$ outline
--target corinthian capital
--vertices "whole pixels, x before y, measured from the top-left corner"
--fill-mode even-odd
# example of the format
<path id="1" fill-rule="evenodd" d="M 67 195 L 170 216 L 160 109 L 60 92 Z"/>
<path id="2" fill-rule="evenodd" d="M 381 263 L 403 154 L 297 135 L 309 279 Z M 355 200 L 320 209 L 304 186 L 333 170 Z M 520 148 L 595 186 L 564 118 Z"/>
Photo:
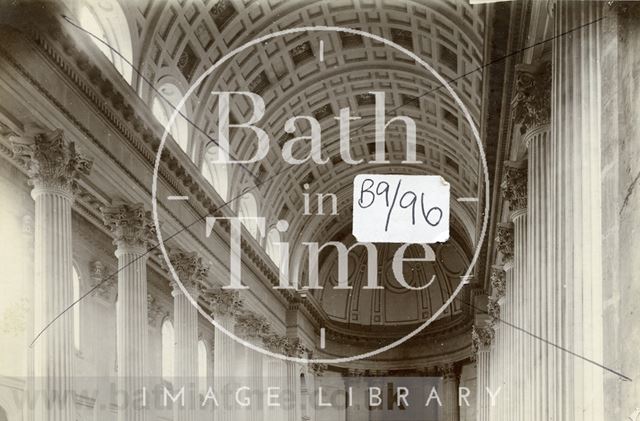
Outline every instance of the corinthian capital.
<path id="1" fill-rule="evenodd" d="M 481 351 L 487 350 L 493 340 L 495 333 L 494 329 L 491 326 L 481 327 L 474 325 L 472 329 L 472 344 L 474 355 Z"/>
<path id="2" fill-rule="evenodd" d="M 307 349 L 303 346 L 298 338 L 293 339 L 288 339 L 285 349 L 287 356 L 293 357 L 300 358 L 306 353 Z"/>
<path id="3" fill-rule="evenodd" d="M 500 320 L 501 313 L 501 309 L 500 305 L 495 297 L 490 297 L 487 306 L 487 310 L 489 314 L 491 317 L 491 326 L 495 326 Z"/>
<path id="4" fill-rule="evenodd" d="M 501 186 L 503 196 L 509 203 L 509 207 L 512 212 L 519 210 L 526 209 L 527 205 L 527 161 L 505 161 L 504 166 L 504 174 Z"/>
<path id="5" fill-rule="evenodd" d="M 270 334 L 266 336 L 263 340 L 266 347 L 269 351 L 276 353 L 282 354 L 286 354 L 289 343 L 288 338 L 279 335 L 274 333 L 275 334 Z"/>
<path id="6" fill-rule="evenodd" d="M 443 364 L 442 364 L 438 366 L 438 370 L 444 379 L 445 378 L 455 378 L 457 377 L 457 373 L 455 364 L 451 362 Z"/>
<path id="7" fill-rule="evenodd" d="M 143 204 L 138 203 L 136 204 L 123 204 L 116 206 L 102 208 L 103 220 L 105 224 L 113 233 L 115 238 L 114 243 L 120 248 L 133 248 L 146 249 L 147 243 L 155 234 L 155 227 L 152 221 L 150 212 L 145 212 Z"/>
<path id="8" fill-rule="evenodd" d="M 499 267 L 494 267 L 490 277 L 492 290 L 496 299 L 498 300 L 505 296 L 506 290 L 506 284 L 505 273 L 503 269 Z"/>
<path id="9" fill-rule="evenodd" d="M 535 64 L 521 64 L 516 67 L 516 94 L 513 102 L 514 122 L 521 124 L 522 132 L 550 123 L 551 105 L 551 62 L 543 62 Z"/>
<path id="10" fill-rule="evenodd" d="M 503 255 L 503 261 L 507 262 L 512 260 L 514 252 L 514 246 L 513 223 L 499 223 L 497 227 L 496 236 L 495 238 L 497 250 Z"/>
<path id="11" fill-rule="evenodd" d="M 188 289 L 191 294 L 195 294 L 197 290 L 203 283 L 208 273 L 208 268 L 196 252 L 186 252 L 180 249 L 176 248 L 169 251 L 169 259 L 178 277 L 183 285 Z M 179 291 L 179 286 L 174 283 L 173 286 L 176 293 Z"/>
<path id="12" fill-rule="evenodd" d="M 28 169 L 31 184 L 37 188 L 61 190 L 72 194 L 77 188 L 77 181 L 82 174 L 88 174 L 93 163 L 76 152 L 74 142 L 66 141 L 62 130 L 59 129 L 37 135 L 32 138 L 26 138 L 12 137 L 13 153 L 17 158 L 21 159 Z"/>
<path id="13" fill-rule="evenodd" d="M 220 288 L 206 290 L 204 296 L 215 317 L 236 317 L 240 315 L 243 307 L 243 303 L 239 296 L 238 291 Z"/>
<path id="14" fill-rule="evenodd" d="M 328 368 L 328 365 L 323 363 L 313 363 L 309 364 L 309 371 L 316 377 L 322 377 Z"/>
<path id="15" fill-rule="evenodd" d="M 266 337 L 270 331 L 270 327 L 269 323 L 265 317 L 256 314 L 252 312 L 247 311 L 239 314 L 236 318 L 236 322 L 235 326 L 236 332 L 240 337 L 247 339 L 261 339 Z"/>

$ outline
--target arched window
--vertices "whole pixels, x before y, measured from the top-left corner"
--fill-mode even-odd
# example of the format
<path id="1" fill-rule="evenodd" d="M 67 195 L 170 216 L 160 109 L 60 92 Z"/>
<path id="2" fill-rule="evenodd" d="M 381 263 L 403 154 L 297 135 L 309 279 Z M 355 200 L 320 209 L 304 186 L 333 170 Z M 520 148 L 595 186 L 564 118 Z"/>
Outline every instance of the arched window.
<path id="1" fill-rule="evenodd" d="M 170 319 L 165 319 L 162 325 L 161 333 L 162 337 L 162 379 L 170 383 L 173 381 L 174 373 L 174 329 Z"/>
<path id="2" fill-rule="evenodd" d="M 269 232 L 266 238 L 266 242 L 265 249 L 267 254 L 276 265 L 276 266 L 280 267 L 281 261 L 281 252 L 279 243 L 280 241 L 280 234 L 276 228 L 272 228 Z"/>
<path id="3" fill-rule="evenodd" d="M 170 117 L 175 111 L 182 98 L 182 93 L 174 84 L 166 83 L 161 86 L 158 90 L 161 96 L 154 97 L 151 105 L 151 109 L 154 116 L 162 126 L 166 127 L 169 123 Z M 185 117 L 187 113 L 184 105 L 174 120 L 170 127 L 168 127 L 169 132 L 173 138 L 184 151 L 187 152 L 189 135 L 189 124 Z"/>
<path id="4" fill-rule="evenodd" d="M 250 193 L 245 193 L 240 197 L 238 211 L 238 216 L 241 218 L 249 218 L 240 220 L 242 223 L 253 237 L 256 238 L 258 237 L 258 224 L 255 218 L 257 215 L 257 203 L 255 197 Z"/>
<path id="5" fill-rule="evenodd" d="M 125 15 L 117 0 L 101 0 L 100 2 L 82 1 L 77 13 L 80 26 L 92 34 L 91 39 L 102 53 L 111 61 L 116 69 L 130 85 L 132 81 L 132 68 L 130 64 L 133 60 L 133 48 L 128 23 Z"/>
<path id="6" fill-rule="evenodd" d="M 80 351 L 80 303 L 78 303 L 73 306 L 72 310 L 73 322 L 73 342 L 75 350 Z M 76 268 L 74 265 L 73 269 L 72 282 L 72 299 L 74 303 L 79 299 L 80 295 L 80 279 Z"/>
<path id="7" fill-rule="evenodd" d="M 207 375 L 208 371 L 207 354 L 207 350 L 206 345 L 203 340 L 199 340 L 198 345 L 198 365 L 199 387 L 199 392 L 205 395 L 207 391 L 207 387 L 208 377 Z"/>
<path id="8" fill-rule="evenodd" d="M 202 174 L 207 181 L 211 184 L 223 200 L 228 200 L 228 172 L 226 164 L 215 163 L 218 157 L 218 145 L 210 145 L 205 154 L 202 164 Z"/>

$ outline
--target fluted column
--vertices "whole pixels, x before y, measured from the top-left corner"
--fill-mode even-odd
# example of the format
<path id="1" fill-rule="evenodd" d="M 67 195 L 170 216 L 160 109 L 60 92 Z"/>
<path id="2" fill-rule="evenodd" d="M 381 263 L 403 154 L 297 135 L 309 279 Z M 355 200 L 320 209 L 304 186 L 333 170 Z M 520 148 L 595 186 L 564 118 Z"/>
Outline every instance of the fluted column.
<path id="1" fill-rule="evenodd" d="M 268 388 L 273 388 L 275 394 L 279 395 L 279 399 L 274 399 L 274 403 L 280 404 L 276 406 L 268 406 L 268 402 L 266 402 L 265 419 L 269 421 L 283 421 L 288 419 L 288 415 L 287 411 L 290 404 L 287 400 L 288 396 L 287 384 L 288 374 L 287 364 L 284 360 L 277 358 L 269 357 L 266 361 L 267 366 L 266 369 L 265 384 L 264 388 L 266 394 Z M 288 352 L 289 342 L 286 337 L 272 333 L 264 338 L 264 342 L 267 349 L 272 352 L 285 355 Z"/>
<path id="2" fill-rule="evenodd" d="M 118 370 L 118 387 L 121 394 L 126 400 L 120 407 L 117 418 L 122 421 L 142 421 L 146 419 L 146 410 L 141 406 L 145 383 L 144 378 L 147 373 L 148 343 L 147 312 L 147 273 L 146 269 L 147 257 L 147 242 L 154 234 L 153 224 L 149 213 L 145 211 L 142 204 L 124 204 L 117 206 L 102 208 L 104 222 L 114 236 L 114 243 L 117 247 L 115 254 L 118 259 L 118 297 L 116 309 L 117 352 Z"/>
<path id="3" fill-rule="evenodd" d="M 250 405 L 243 410 L 246 416 L 242 418 L 249 421 L 262 421 L 264 416 L 262 387 L 263 377 L 263 361 L 264 355 L 247 347 L 244 353 L 244 359 L 242 362 L 242 374 L 244 379 L 243 386 L 248 387 L 250 390 L 246 392 L 251 398 Z M 269 324 L 265 318 L 247 311 L 238 316 L 235 329 L 238 336 L 258 347 L 264 347 L 263 338 L 269 333 Z"/>
<path id="4" fill-rule="evenodd" d="M 238 385 L 238 377 L 234 371 L 235 367 L 235 354 L 236 344 L 235 340 L 216 328 L 214 343 L 214 389 L 219 405 L 214 411 L 216 421 L 237 421 L 239 409 L 235 399 L 235 389 Z M 231 334 L 235 331 L 236 319 L 240 314 L 242 309 L 242 302 L 237 291 L 216 288 L 218 289 L 205 291 L 205 299 L 209 304 L 215 321 Z"/>
<path id="5" fill-rule="evenodd" d="M 523 388 L 520 395 L 522 402 L 519 419 L 535 421 L 539 419 L 562 419 L 549 408 L 561 404 L 557 395 L 559 385 L 556 380 L 559 368 L 553 360 L 558 351 L 544 343 L 544 338 L 559 345 L 556 335 L 560 306 L 558 287 L 552 275 L 553 257 L 557 251 L 552 247 L 551 226 L 551 154 L 549 134 L 551 83 L 551 62 L 532 63 L 517 66 L 516 85 L 517 94 L 514 103 L 515 123 L 520 125 L 523 141 L 528 149 L 528 159 L 526 185 L 512 192 L 522 198 L 517 209 L 513 209 L 513 220 L 517 227 L 524 224 L 527 228 L 518 228 L 516 243 L 526 250 L 526 262 L 516 271 L 524 286 L 520 299 L 523 304 L 520 314 L 520 327 L 531 335 L 523 335 L 521 355 L 523 359 L 521 372 Z M 527 215 L 522 215 L 526 208 Z"/>
<path id="6" fill-rule="evenodd" d="M 197 308 L 192 303 L 189 298 L 176 282 L 172 282 L 174 303 L 175 355 L 174 370 L 174 387 L 176 391 L 184 387 L 184 405 L 174 403 L 174 421 L 196 421 L 199 406 L 198 399 L 198 315 Z M 208 272 L 208 267 L 204 265 L 201 258 L 194 252 L 186 252 L 182 250 L 176 249 L 170 251 L 169 258 L 177 274 L 187 293 L 192 299 L 197 300 L 200 288 Z"/>
<path id="7" fill-rule="evenodd" d="M 492 344 L 490 361 L 491 365 L 490 386 L 492 391 L 496 391 L 500 390 L 499 397 L 496 402 L 496 405 L 491 407 L 490 411 L 492 420 L 500 421 L 504 418 L 505 412 L 505 407 L 507 404 L 508 385 L 507 376 L 509 350 L 507 348 L 508 338 L 511 333 L 511 326 L 502 325 L 501 320 L 505 317 L 503 309 L 505 306 L 505 297 L 507 289 L 507 281 L 506 271 L 500 266 L 494 266 L 490 277 L 492 290 L 492 294 L 489 298 L 487 306 L 487 311 L 490 317 L 490 325 L 494 330 L 494 339 Z M 504 233 L 500 233 L 499 239 L 504 237 Z M 506 226 L 509 231 L 511 226 Z"/>
<path id="8" fill-rule="evenodd" d="M 79 176 L 89 172 L 91 163 L 76 153 L 74 142 L 65 141 L 62 130 L 55 130 L 29 138 L 13 138 L 14 154 L 28 166 L 30 179 L 33 186 L 32 195 L 35 202 L 35 220 L 34 257 L 35 275 L 34 324 L 37 332 L 62 313 L 73 301 L 71 208 Z M 39 421 L 66 421 L 75 419 L 75 411 L 73 398 L 74 388 L 73 312 L 67 311 L 46 329 L 34 345 L 34 357 L 35 389 L 38 393 L 35 418 Z"/>
<path id="9" fill-rule="evenodd" d="M 553 39 L 552 118 L 551 122 L 553 242 L 550 246 L 557 252 L 553 270 L 555 295 L 562 298 L 562 331 L 549 339 L 561 344 L 580 357 L 565 352 L 558 355 L 563 374 L 561 392 L 550 398 L 562 403 L 565 408 L 551 408 L 562 417 L 553 419 L 592 421 L 606 419 L 603 409 L 603 369 L 588 361 L 603 362 L 602 258 L 601 147 L 601 111 L 600 38 L 602 22 L 596 22 L 602 15 L 603 2 L 556 2 L 554 14 L 556 35 L 572 31 L 571 36 L 558 36 Z"/>
<path id="10" fill-rule="evenodd" d="M 443 404 L 441 421 L 459 421 L 460 418 L 459 413 L 458 392 L 459 386 L 459 374 L 457 373 L 455 364 L 451 363 L 447 363 L 439 367 L 443 380 L 443 389 L 442 398 Z"/>
<path id="11" fill-rule="evenodd" d="M 301 368 L 299 363 L 287 360 L 285 363 L 286 369 L 286 387 L 289 392 L 290 397 L 287 418 L 290 421 L 296 421 L 301 418 L 300 403 L 300 378 L 299 373 Z M 291 357 L 301 358 L 306 353 L 306 349 L 302 345 L 298 338 L 293 339 L 288 339 L 287 348 L 286 346 L 287 355 Z"/>
<path id="12" fill-rule="evenodd" d="M 527 246 L 527 161 L 506 161 L 504 169 L 504 177 L 501 187 L 503 192 L 503 196 L 509 203 L 510 216 L 513 228 L 513 237 L 510 263 L 505 266 L 506 274 L 506 286 L 505 299 L 507 310 L 503 316 L 505 320 L 510 326 L 508 361 L 509 370 L 503 400 L 506 404 L 505 418 L 509 420 L 518 419 L 522 420 L 525 416 L 522 409 L 524 401 L 523 391 L 525 385 L 529 380 L 526 373 L 527 367 L 524 357 L 524 343 L 531 337 L 519 329 L 523 328 L 525 307 L 535 305 L 532 301 L 524 298 L 526 288 L 528 288 Z"/>
<path id="13" fill-rule="evenodd" d="M 492 327 L 488 326 L 480 326 L 474 325 L 472 332 L 472 342 L 476 356 L 477 376 L 477 421 L 493 421 L 490 417 L 490 399 L 487 390 L 490 386 L 490 374 L 491 370 L 490 361 L 490 350 L 492 341 L 494 337 L 494 331 Z"/>

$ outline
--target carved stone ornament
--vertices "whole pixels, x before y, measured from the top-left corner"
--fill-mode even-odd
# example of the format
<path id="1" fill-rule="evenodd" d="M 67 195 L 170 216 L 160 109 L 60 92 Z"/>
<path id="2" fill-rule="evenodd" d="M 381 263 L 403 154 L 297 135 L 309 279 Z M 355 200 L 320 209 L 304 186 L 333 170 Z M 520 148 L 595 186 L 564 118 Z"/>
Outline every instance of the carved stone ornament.
<path id="1" fill-rule="evenodd" d="M 506 280 L 505 273 L 503 269 L 498 267 L 494 267 L 490 277 L 493 294 L 497 300 L 498 300 L 505 296 L 506 290 Z"/>
<path id="2" fill-rule="evenodd" d="M 90 278 L 92 281 L 92 286 L 94 289 L 92 294 L 104 299 L 111 302 L 115 297 L 117 279 L 115 275 L 108 276 L 108 271 L 105 265 L 101 261 L 97 260 L 90 263 Z"/>
<path id="3" fill-rule="evenodd" d="M 552 75 L 550 62 L 542 62 L 537 64 L 521 64 L 516 67 L 516 94 L 513 101 L 513 113 L 515 123 L 520 124 L 522 133 L 534 128 L 549 124 L 551 112 L 551 81 Z"/>
<path id="4" fill-rule="evenodd" d="M 174 269 L 182 284 L 188 289 L 190 293 L 195 294 L 205 281 L 209 269 L 207 265 L 205 265 L 200 256 L 194 252 L 186 252 L 180 249 L 176 248 L 169 251 L 169 259 Z M 172 283 L 175 292 L 180 289 L 176 283 Z"/>
<path id="5" fill-rule="evenodd" d="M 525 209 L 527 208 L 527 161 L 521 161 L 517 162 L 511 161 L 506 161 L 504 165 L 504 175 L 501 187 L 503 196 L 509 203 L 509 207 L 512 212 L 515 211 Z"/>
<path id="6" fill-rule="evenodd" d="M 289 342 L 287 337 L 276 334 L 271 334 L 263 338 L 264 343 L 266 348 L 270 351 L 276 353 L 283 354 L 287 354 L 287 349 L 289 345 Z"/>
<path id="7" fill-rule="evenodd" d="M 348 369 L 348 376 L 351 377 L 363 377 L 367 375 L 367 371 L 364 369 L 359 369 L 351 368 L 353 369 Z"/>
<path id="8" fill-rule="evenodd" d="M 207 302 L 215 318 L 216 317 L 222 316 L 233 317 L 237 317 L 242 313 L 243 307 L 243 303 L 237 291 L 219 288 L 209 289 L 204 292 L 204 298 Z"/>
<path id="9" fill-rule="evenodd" d="M 495 334 L 495 332 L 493 328 L 489 326 L 483 327 L 479 327 L 474 325 L 472 329 L 472 346 L 474 354 L 476 354 L 482 350 L 486 350 L 490 346 Z"/>
<path id="10" fill-rule="evenodd" d="M 318 363 L 311 363 L 309 366 L 309 370 L 314 376 L 318 377 L 322 377 L 328 368 L 328 364 Z"/>
<path id="11" fill-rule="evenodd" d="M 308 350 L 303 346 L 298 338 L 294 339 L 288 339 L 287 344 L 285 348 L 285 352 L 287 356 L 299 358 L 303 356 Z"/>
<path id="12" fill-rule="evenodd" d="M 31 184 L 37 188 L 62 190 L 74 193 L 77 189 L 77 181 L 82 174 L 88 175 L 93 163 L 76 152 L 74 142 L 66 141 L 62 130 L 58 129 L 48 132 L 39 134 L 31 139 L 18 137 L 12 137 L 13 153 L 27 167 Z"/>
<path id="13" fill-rule="evenodd" d="M 243 311 L 236 318 L 236 322 L 235 326 L 236 332 L 239 336 L 248 339 L 261 339 L 267 336 L 270 331 L 270 325 L 265 317 L 249 311 Z"/>
<path id="14" fill-rule="evenodd" d="M 500 305 L 497 300 L 494 297 L 490 297 L 487 305 L 487 309 L 488 313 L 491 317 L 491 326 L 496 326 L 500 319 L 501 313 L 501 309 Z"/>
<path id="15" fill-rule="evenodd" d="M 146 248 L 148 241 L 155 237 L 155 226 L 153 223 L 150 212 L 145 212 L 143 204 L 139 203 L 135 204 L 124 204 L 102 208 L 103 220 L 105 224 L 115 236 L 114 244 L 120 247 L 137 247 Z"/>
<path id="16" fill-rule="evenodd" d="M 443 378 L 448 379 L 452 378 L 456 378 L 457 375 L 456 368 L 455 364 L 450 362 L 450 363 L 441 364 L 438 368 L 439 373 L 441 374 Z"/>
<path id="17" fill-rule="evenodd" d="M 497 227 L 495 240 L 497 249 L 503 256 L 503 262 L 508 262 L 512 260 L 514 251 L 514 244 L 513 223 L 500 223 Z"/>

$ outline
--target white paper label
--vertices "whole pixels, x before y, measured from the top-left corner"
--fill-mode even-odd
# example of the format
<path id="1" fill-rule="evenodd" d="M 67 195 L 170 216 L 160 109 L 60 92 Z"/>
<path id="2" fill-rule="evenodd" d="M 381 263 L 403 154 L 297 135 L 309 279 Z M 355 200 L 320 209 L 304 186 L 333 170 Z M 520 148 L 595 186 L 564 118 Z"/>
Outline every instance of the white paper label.
<path id="1" fill-rule="evenodd" d="M 354 178 L 353 197 L 353 234 L 359 242 L 414 243 L 434 243 L 447 241 L 449 237 L 450 185 L 440 176 L 395 175 L 374 174 L 370 175 L 360 174 Z"/>

